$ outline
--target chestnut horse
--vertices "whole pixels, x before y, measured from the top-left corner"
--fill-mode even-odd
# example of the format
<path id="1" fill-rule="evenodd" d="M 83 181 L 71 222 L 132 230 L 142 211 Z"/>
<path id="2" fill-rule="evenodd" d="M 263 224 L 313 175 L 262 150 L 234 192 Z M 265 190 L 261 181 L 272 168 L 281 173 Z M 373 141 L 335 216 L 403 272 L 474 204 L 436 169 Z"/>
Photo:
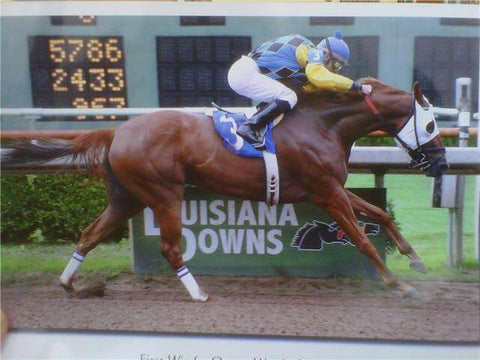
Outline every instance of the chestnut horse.
<path id="1" fill-rule="evenodd" d="M 214 128 L 212 117 L 175 111 L 160 111 L 129 120 L 116 129 L 97 130 L 69 141 L 51 140 L 40 140 L 33 143 L 25 141 L 13 145 L 4 160 L 6 164 L 45 162 L 62 156 L 73 155 L 73 161 L 80 160 L 87 162 L 91 170 L 103 175 L 110 203 L 99 218 L 83 231 L 74 255 L 61 277 L 61 284 L 70 294 L 75 294 L 72 284 L 75 273 L 85 256 L 120 225 L 146 207 L 153 210 L 161 230 L 160 250 L 179 276 L 194 300 L 204 301 L 208 299 L 184 264 L 181 245 L 181 210 L 185 183 L 211 189 L 220 194 L 257 201 L 265 201 L 265 168 L 261 159 L 238 157 L 226 149 Z M 396 89 L 371 78 L 360 80 L 373 86 L 371 98 L 365 99 L 358 93 L 299 93 L 298 104 L 274 130 L 280 173 L 280 203 L 291 203 L 311 199 L 319 206 L 326 210 L 345 232 L 359 251 L 368 257 L 387 284 L 399 290 L 406 296 L 420 296 L 415 289 L 395 278 L 357 222 L 356 215 L 366 216 L 384 227 L 402 255 L 409 256 L 412 269 L 424 272 L 425 268 L 419 257 L 403 237 L 385 212 L 354 195 L 344 188 L 348 176 L 347 165 L 353 142 L 375 130 L 386 130 L 396 136 L 401 148 L 406 147 L 415 164 L 429 176 L 440 176 L 448 167 L 431 106 L 415 84 L 413 94 Z"/>

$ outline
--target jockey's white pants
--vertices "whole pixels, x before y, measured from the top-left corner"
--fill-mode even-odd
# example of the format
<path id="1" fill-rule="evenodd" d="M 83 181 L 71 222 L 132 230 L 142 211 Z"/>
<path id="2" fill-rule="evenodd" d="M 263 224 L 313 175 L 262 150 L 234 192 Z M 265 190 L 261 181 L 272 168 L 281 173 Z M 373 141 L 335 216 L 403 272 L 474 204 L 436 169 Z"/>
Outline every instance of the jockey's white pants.
<path id="1" fill-rule="evenodd" d="M 229 70 L 228 75 L 228 82 L 231 88 L 238 94 L 249 98 L 256 101 L 268 102 L 272 102 L 278 99 L 288 101 L 292 109 L 296 104 L 298 99 L 296 93 L 292 90 L 278 81 L 271 78 L 261 73 L 259 68 L 254 60 L 247 56 L 243 56 L 233 64 Z"/>

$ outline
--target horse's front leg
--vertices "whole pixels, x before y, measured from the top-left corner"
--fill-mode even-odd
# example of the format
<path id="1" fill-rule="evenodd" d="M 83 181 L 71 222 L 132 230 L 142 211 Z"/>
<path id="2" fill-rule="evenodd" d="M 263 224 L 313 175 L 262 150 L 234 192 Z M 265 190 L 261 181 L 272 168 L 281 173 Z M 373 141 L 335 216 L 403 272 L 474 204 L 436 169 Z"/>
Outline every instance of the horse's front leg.
<path id="1" fill-rule="evenodd" d="M 346 233 L 360 252 L 367 256 L 380 274 L 387 285 L 399 289 L 405 297 L 419 297 L 419 293 L 412 287 L 397 279 L 386 266 L 376 249 L 362 230 L 358 223 L 350 200 L 345 189 L 340 183 L 332 181 L 320 190 L 317 194 L 315 191 L 312 195 L 313 200 L 320 206 L 326 210 L 339 225 L 342 230 Z"/>
<path id="2" fill-rule="evenodd" d="M 371 204 L 349 191 L 345 190 L 351 202 L 354 211 L 357 216 L 360 215 L 365 216 L 374 221 L 378 222 L 387 232 L 389 236 L 398 249 L 401 254 L 410 258 L 410 267 L 415 270 L 423 273 L 427 273 L 425 267 L 422 261 L 408 242 L 401 234 L 388 214 L 380 208 Z"/>

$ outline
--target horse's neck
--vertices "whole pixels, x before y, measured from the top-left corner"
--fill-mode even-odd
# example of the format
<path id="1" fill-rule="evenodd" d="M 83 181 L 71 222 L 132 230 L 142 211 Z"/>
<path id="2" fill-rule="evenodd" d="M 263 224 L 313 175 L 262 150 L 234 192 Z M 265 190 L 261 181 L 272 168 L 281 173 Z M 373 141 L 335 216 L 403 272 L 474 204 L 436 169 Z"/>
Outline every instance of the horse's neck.
<path id="1" fill-rule="evenodd" d="M 336 99 L 319 101 L 314 98 L 306 98 L 310 100 L 303 102 L 299 101 L 298 107 L 302 113 L 309 114 L 312 130 L 319 129 L 320 134 L 317 134 L 321 137 L 323 132 L 327 131 L 330 136 L 333 135 L 341 141 L 347 153 L 355 141 L 371 132 L 385 128 L 385 123 L 374 115 L 362 98 L 351 99 L 344 99 L 344 103 L 340 103 Z M 409 111 L 410 97 L 408 93 L 397 92 L 392 95 L 386 96 L 380 93 L 373 101 L 382 115 L 385 121 L 395 128 L 398 128 L 398 124 L 393 124 L 400 120 Z"/>
<path id="2" fill-rule="evenodd" d="M 310 121 L 313 133 L 317 132 L 320 137 L 327 135 L 331 137 L 332 135 L 338 138 L 347 150 L 352 146 L 355 141 L 373 131 L 380 129 L 382 125 L 378 120 L 366 107 L 362 100 L 357 102 L 346 107 L 339 107 L 338 104 L 323 104 L 320 108 L 316 109 L 308 105 L 304 106 L 300 104 L 299 109 L 302 113 L 307 112 L 311 112 Z"/>
<path id="3" fill-rule="evenodd" d="M 341 138 L 343 143 L 349 148 L 359 139 L 374 131 L 379 130 L 384 126 L 371 112 L 367 111 L 363 111 L 351 116 L 344 118 L 340 120 L 335 128 L 335 130 L 339 138 Z"/>

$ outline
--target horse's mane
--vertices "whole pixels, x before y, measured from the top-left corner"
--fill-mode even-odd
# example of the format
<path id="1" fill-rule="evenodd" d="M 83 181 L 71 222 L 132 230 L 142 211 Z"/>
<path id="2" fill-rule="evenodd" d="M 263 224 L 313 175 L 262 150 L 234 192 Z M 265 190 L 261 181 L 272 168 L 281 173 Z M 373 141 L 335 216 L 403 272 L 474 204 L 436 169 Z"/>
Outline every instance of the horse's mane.
<path id="1" fill-rule="evenodd" d="M 319 90 L 308 92 L 303 89 L 303 86 L 297 86 L 292 88 L 297 93 L 299 103 L 308 102 L 314 100 L 316 101 L 323 100 L 327 102 L 339 103 L 343 103 L 350 100 L 357 99 L 357 100 L 361 99 L 357 93 L 349 91 L 345 92 L 340 92 Z M 375 94 L 379 93 L 387 95 L 400 95 L 405 94 L 405 92 L 396 88 L 386 85 L 379 80 L 372 77 L 365 77 L 358 79 L 358 82 L 371 85 Z"/>

